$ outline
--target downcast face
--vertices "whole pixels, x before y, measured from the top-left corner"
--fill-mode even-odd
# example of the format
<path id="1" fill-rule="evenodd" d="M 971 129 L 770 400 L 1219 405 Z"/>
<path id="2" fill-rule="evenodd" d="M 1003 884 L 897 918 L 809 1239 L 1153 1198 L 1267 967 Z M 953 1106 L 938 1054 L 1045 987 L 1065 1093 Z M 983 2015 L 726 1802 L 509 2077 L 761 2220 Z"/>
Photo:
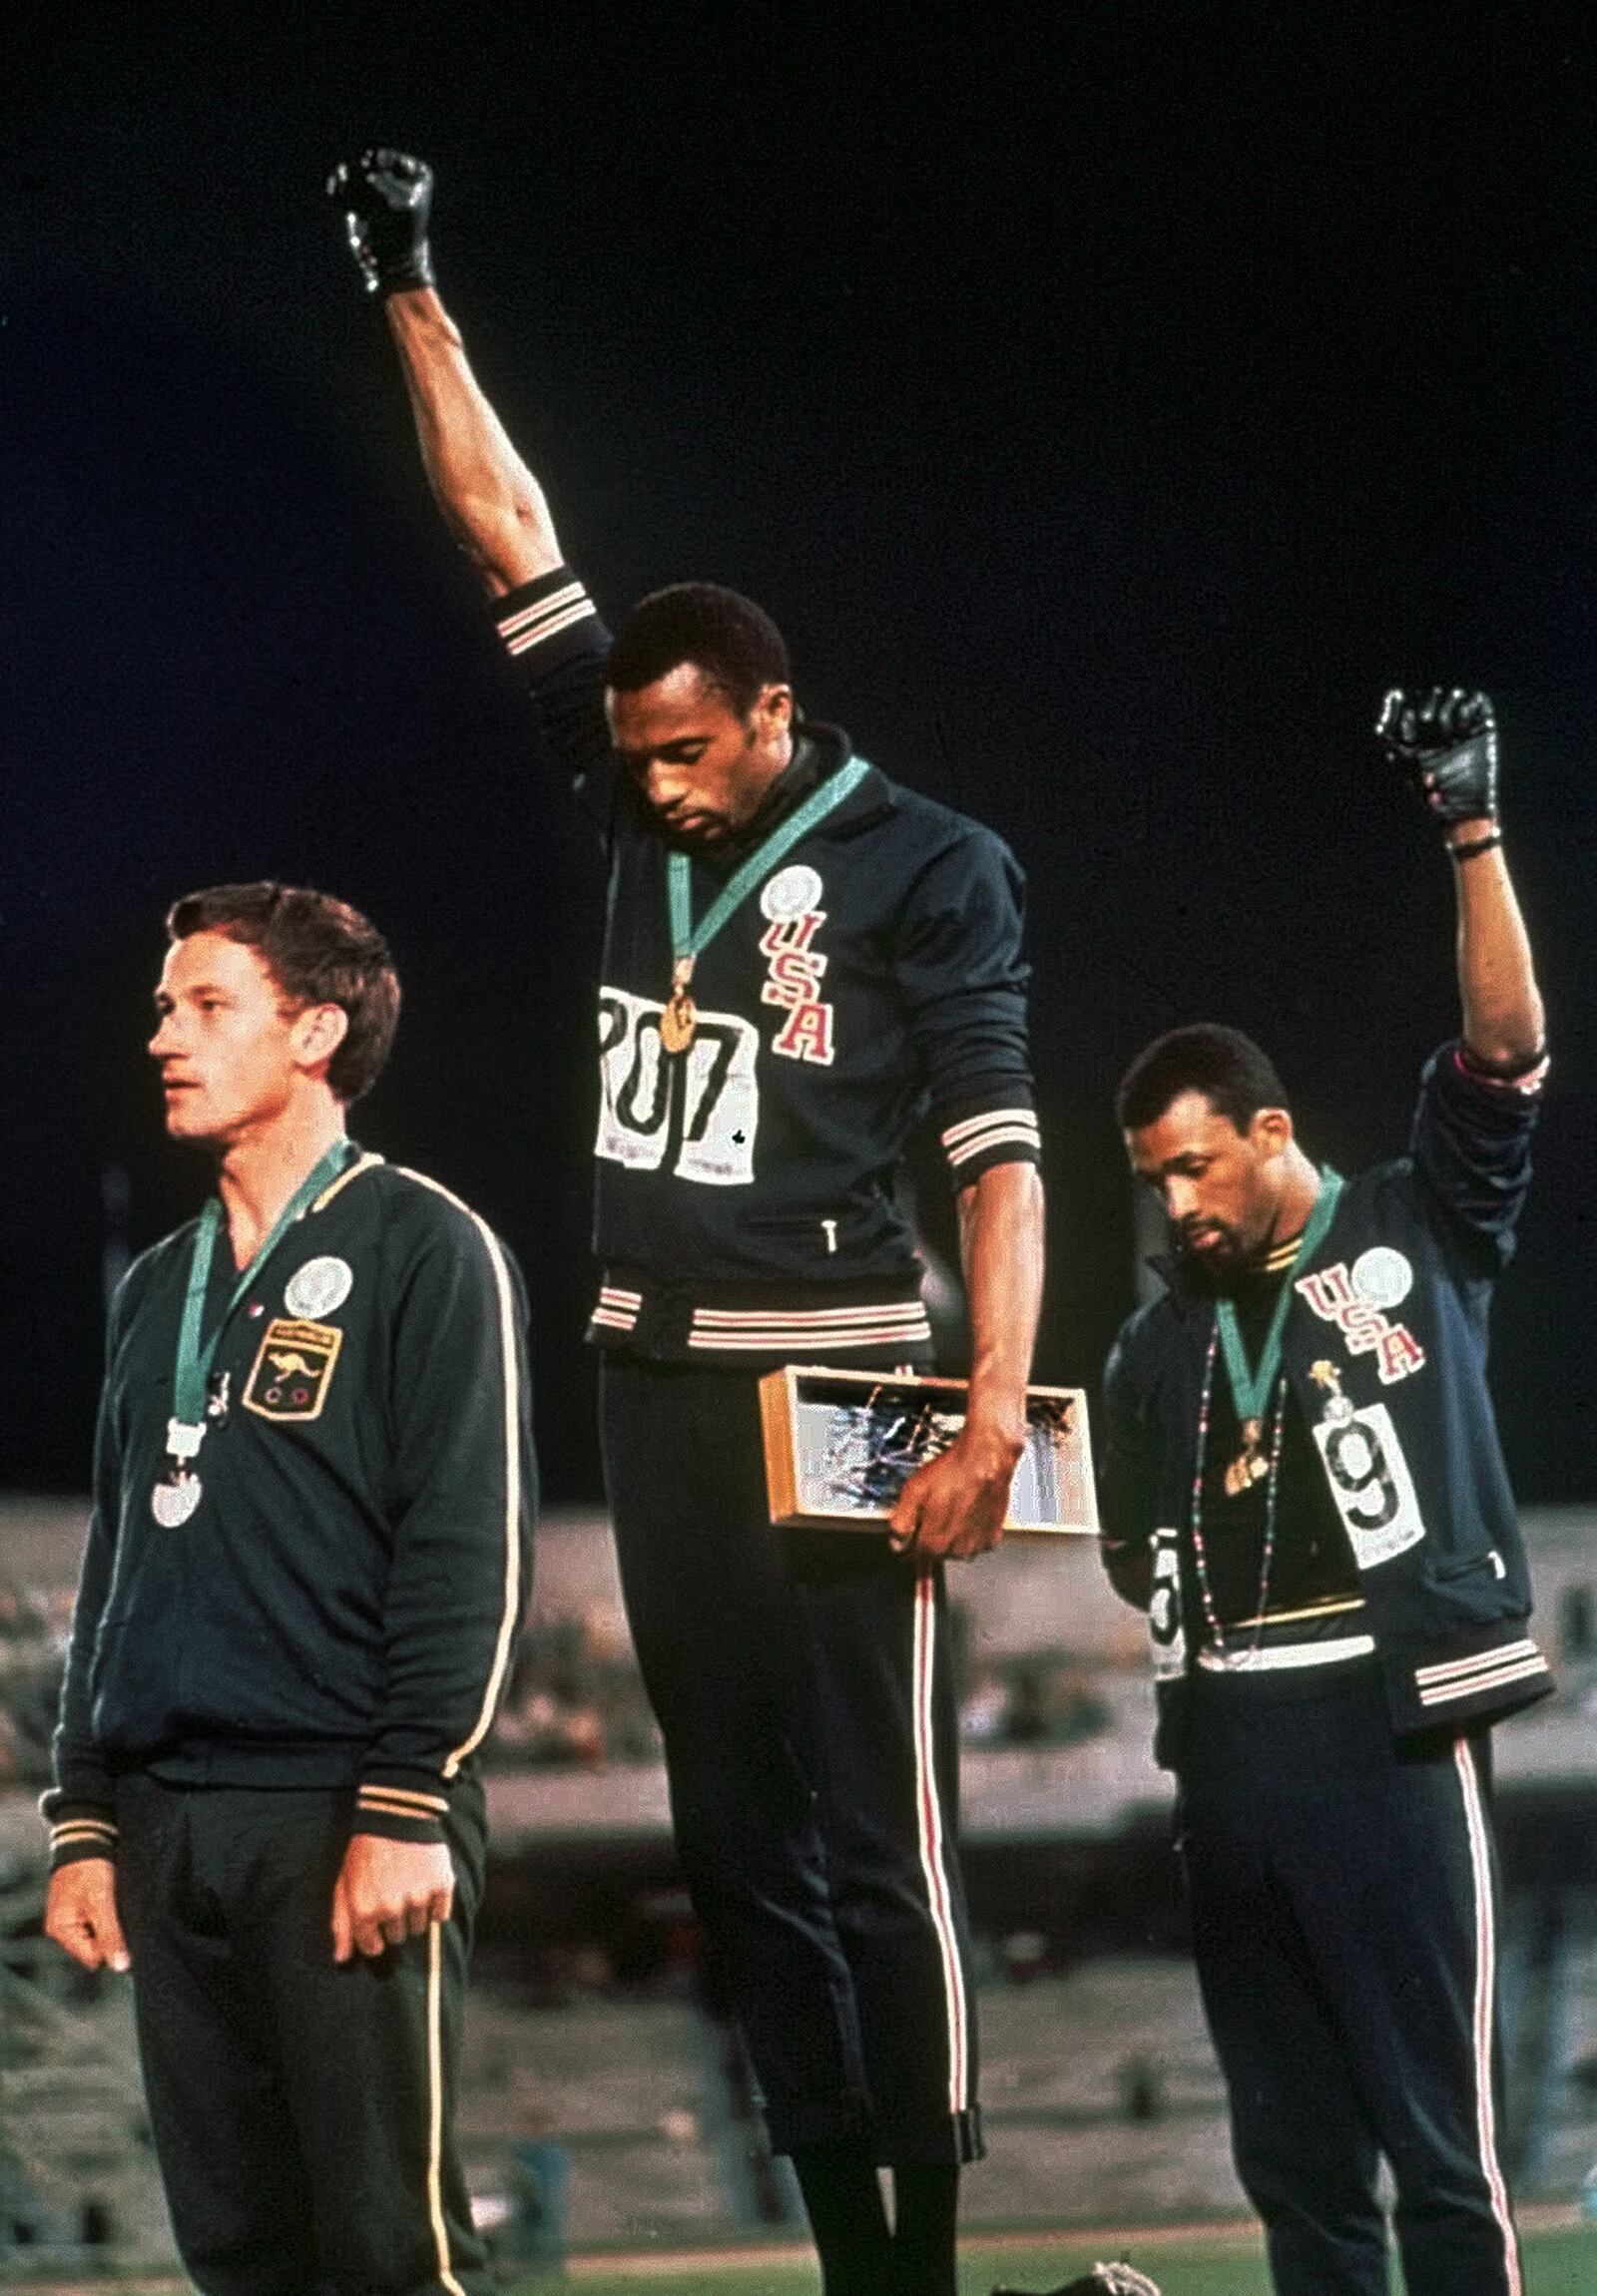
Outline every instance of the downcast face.
<path id="1" fill-rule="evenodd" d="M 1155 1122 L 1125 1136 L 1134 1173 L 1159 1193 L 1176 1247 L 1205 1267 L 1219 1272 L 1247 1265 L 1265 1250 L 1274 1234 L 1286 1180 L 1286 1153 L 1294 1138 L 1290 1116 L 1283 1110 L 1260 1110 L 1243 1132 L 1197 1090 L 1181 1094 Z"/>
<path id="2" fill-rule="evenodd" d="M 723 689 L 693 664 L 683 664 L 650 685 L 633 691 L 609 690 L 607 704 L 614 744 L 625 773 L 664 832 L 679 843 L 711 847 L 751 819 L 770 785 L 790 760 L 793 695 L 788 686 L 765 687 L 746 717 L 739 714 Z"/>

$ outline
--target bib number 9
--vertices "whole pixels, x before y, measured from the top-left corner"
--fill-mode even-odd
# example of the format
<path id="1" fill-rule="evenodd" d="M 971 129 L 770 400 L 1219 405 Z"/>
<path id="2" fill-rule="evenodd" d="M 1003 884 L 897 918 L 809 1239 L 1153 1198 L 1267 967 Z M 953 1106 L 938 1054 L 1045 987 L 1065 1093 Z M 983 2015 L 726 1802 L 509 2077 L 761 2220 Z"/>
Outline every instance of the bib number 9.
<path id="1" fill-rule="evenodd" d="M 1375 1568 L 1416 1544 L 1425 1536 L 1411 1477 L 1387 1408 L 1379 1404 L 1322 1420 L 1314 1430 L 1331 1490 L 1360 1570 Z"/>

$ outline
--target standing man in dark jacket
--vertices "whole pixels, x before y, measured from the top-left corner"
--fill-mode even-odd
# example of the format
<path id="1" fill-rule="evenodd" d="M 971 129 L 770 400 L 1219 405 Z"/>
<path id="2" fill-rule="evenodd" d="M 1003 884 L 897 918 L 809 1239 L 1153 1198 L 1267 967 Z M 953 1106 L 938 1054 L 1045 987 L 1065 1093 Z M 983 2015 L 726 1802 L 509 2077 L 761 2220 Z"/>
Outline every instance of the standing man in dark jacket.
<path id="1" fill-rule="evenodd" d="M 1487 1311 L 1524 1196 L 1544 1054 L 1542 1005 L 1496 822 L 1496 734 L 1486 696 L 1434 692 L 1418 702 L 1393 692 L 1378 727 L 1388 754 L 1415 780 L 1442 829 L 1455 876 L 1463 1034 L 1426 1065 L 1408 1154 L 1343 1182 L 1299 1147 L 1280 1082 L 1260 1049 L 1231 1029 L 1184 1028 L 1146 1048 L 1122 1082 L 1117 1108 L 1135 1172 L 1161 1194 L 1176 1245 L 1166 1292 L 1124 1328 L 1106 1371 L 1105 1560 L 1117 1590 L 1149 1611 L 1160 1706 L 1160 1757 L 1177 1771 L 1199 1980 L 1229 2090 L 1238 2170 L 1263 2218 L 1280 2296 L 1384 2296 L 1388 2278 L 1375 2168 L 1384 2153 L 1396 2181 L 1396 2236 L 1409 2296 L 1518 2296 L 1520 2267 L 1499 2154 L 1496 1907 L 1487 1787 L 1488 1725 L 1551 1687 L 1545 1660 L 1526 1630 L 1530 1583 L 1485 1381 Z"/>
<path id="2" fill-rule="evenodd" d="M 115 1298 L 96 1450 L 94 1503 L 56 1736 L 47 1932 L 85 1967 L 130 1968 L 152 2129 L 181 2254 L 206 2296 L 298 2296 L 321 2286 L 412 2296 L 485 2296 L 490 2287 L 452 2140 L 452 2097 L 470 1935 L 484 1872 L 483 1796 L 474 1761 L 505 1680 L 527 1584 L 534 1478 L 520 1276 L 490 1228 L 441 1186 L 354 1147 L 344 1114 L 381 1072 L 398 1014 L 399 989 L 383 940 L 357 912 L 319 893 L 262 884 L 212 888 L 175 905 L 151 1051 L 161 1069 L 169 1133 L 215 1158 L 219 1188 L 200 1216 L 137 1260 Z"/>
<path id="3" fill-rule="evenodd" d="M 677 1845 L 700 1916 L 749 2040 L 776 2148 L 793 2154 L 831 2296 L 953 2296 L 957 2169 L 979 2154 L 973 2020 L 953 1819 L 955 1724 L 940 1564 L 996 1542 L 1020 1445 L 1042 1267 L 1041 1193 L 1025 1025 L 1019 870 L 991 832 L 886 780 L 836 729 L 798 716 L 784 640 L 758 606 L 712 584 L 681 585 L 642 602 L 612 641 L 581 581 L 566 565 L 541 488 L 503 433 L 433 287 L 425 234 L 432 178 L 420 162 L 382 151 L 338 171 L 330 188 L 367 284 L 383 298 L 436 500 L 495 602 L 495 623 L 549 742 L 574 768 L 610 850 L 611 878 L 600 1003 L 596 1234 L 604 1271 L 590 1334 L 603 1348 L 603 1450 L 629 1619 L 666 1744 Z M 925 1365 L 930 1342 L 912 1237 L 891 1183 L 911 1124 L 928 1108 L 957 1189 L 974 1339 L 968 1419 L 953 1447 L 907 1484 L 887 1540 L 784 1538 L 771 1530 L 763 1469 L 757 1374 L 786 1361 Z M 893 2167 L 897 2205 L 890 2235 L 875 2171 Z"/>

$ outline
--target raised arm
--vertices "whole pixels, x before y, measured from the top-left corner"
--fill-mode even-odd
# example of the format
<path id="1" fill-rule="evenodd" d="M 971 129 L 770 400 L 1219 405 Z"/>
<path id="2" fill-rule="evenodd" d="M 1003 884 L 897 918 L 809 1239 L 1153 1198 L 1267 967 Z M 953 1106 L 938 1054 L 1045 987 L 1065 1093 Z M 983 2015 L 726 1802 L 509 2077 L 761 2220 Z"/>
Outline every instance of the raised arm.
<path id="1" fill-rule="evenodd" d="M 369 290 L 384 298 L 386 317 L 409 395 L 426 477 L 450 530 L 476 566 L 490 595 L 499 597 L 560 567 L 562 555 L 543 489 L 515 449 L 470 367 L 461 337 L 435 290 L 427 235 L 434 179 L 426 164 L 401 153 L 377 149 L 335 169 L 326 189 L 342 216 L 351 249 Z"/>
<path id="2" fill-rule="evenodd" d="M 1505 860 L 1497 815 L 1498 741 L 1490 701 L 1485 694 L 1433 689 L 1421 699 L 1396 691 L 1387 694 L 1377 731 L 1388 755 L 1415 785 L 1440 825 L 1453 862 L 1457 909 L 1457 955 L 1464 1052 L 1471 1064 L 1489 1075 L 1515 1078 L 1534 1068 L 1544 1048 L 1544 1012 L 1527 935 Z"/>

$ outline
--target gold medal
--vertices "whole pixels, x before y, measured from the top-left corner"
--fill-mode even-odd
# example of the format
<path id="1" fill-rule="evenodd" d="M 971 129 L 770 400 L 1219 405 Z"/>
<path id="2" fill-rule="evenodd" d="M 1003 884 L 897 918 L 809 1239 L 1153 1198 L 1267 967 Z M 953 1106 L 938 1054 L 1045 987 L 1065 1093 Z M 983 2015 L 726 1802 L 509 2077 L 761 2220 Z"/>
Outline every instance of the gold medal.
<path id="1" fill-rule="evenodd" d="M 670 1056 L 685 1053 L 693 1043 L 697 1025 L 697 1012 L 690 992 L 695 960 L 690 956 L 678 959 L 674 966 L 671 996 L 662 1013 L 660 1023 L 660 1037 L 663 1050 Z"/>

